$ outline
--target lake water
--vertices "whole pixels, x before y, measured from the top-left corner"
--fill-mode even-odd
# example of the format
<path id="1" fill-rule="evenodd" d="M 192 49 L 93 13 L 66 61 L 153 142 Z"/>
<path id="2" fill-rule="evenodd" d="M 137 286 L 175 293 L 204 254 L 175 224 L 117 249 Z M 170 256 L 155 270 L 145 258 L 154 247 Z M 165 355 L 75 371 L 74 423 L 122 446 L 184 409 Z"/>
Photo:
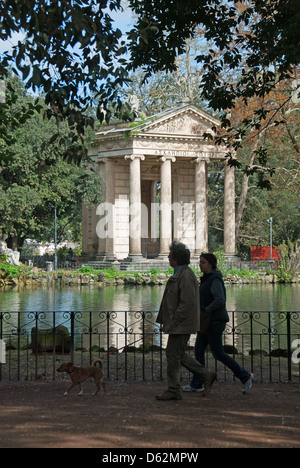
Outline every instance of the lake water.
<path id="1" fill-rule="evenodd" d="M 32 329 L 35 325 L 33 312 L 55 311 L 58 313 L 41 315 L 38 323 L 39 329 L 48 329 L 59 324 L 66 325 L 70 331 L 70 314 L 63 314 L 64 311 L 82 311 L 75 314 L 75 323 L 76 345 L 84 347 L 88 349 L 92 343 L 106 347 L 113 345 L 119 348 L 128 343 L 124 330 L 128 327 L 132 334 L 128 338 L 129 342 L 141 337 L 142 325 L 141 314 L 134 313 L 140 311 L 158 311 L 165 286 L 119 286 L 109 287 L 87 286 L 83 287 L 71 286 L 48 286 L 31 288 L 27 287 L 4 288 L 0 289 L 0 312 L 22 312 L 20 324 L 18 326 L 18 314 L 10 314 L 4 317 L 4 334 L 16 333 L 17 327 L 21 327 L 24 340 L 29 338 Z M 271 336 L 273 348 L 286 348 L 286 334 L 287 326 L 285 314 L 279 314 L 275 312 L 287 312 L 300 311 L 300 284 L 284 285 L 273 285 L 269 284 L 259 285 L 235 285 L 227 287 L 227 311 L 271 311 L 271 314 L 256 314 L 252 320 L 254 342 L 253 349 L 259 348 L 268 350 L 270 345 L 266 331 L 271 327 L 272 331 Z M 234 339 L 234 344 L 240 349 L 250 349 L 250 314 L 230 314 L 230 321 L 228 325 L 229 334 L 225 336 L 226 344 L 232 343 L 232 327 L 237 335 Z M 150 343 L 159 344 L 158 326 L 155 322 L 156 314 L 147 315 L 145 332 Z M 294 338 L 298 337 L 300 332 L 299 321 L 299 314 L 294 314 L 292 318 L 291 329 Z M 96 311 L 115 311 L 120 313 L 110 315 L 109 326 L 109 340 L 107 336 L 107 324 L 105 315 Z M 90 328 L 94 331 L 91 335 L 85 330 Z M 163 344 L 167 341 L 164 335 Z M 127 310 L 131 314 L 123 314 Z"/>
<path id="2" fill-rule="evenodd" d="M 91 311 L 110 310 L 121 311 L 158 310 L 165 286 L 125 286 L 105 287 L 89 286 L 85 287 L 67 286 L 53 286 L 49 287 L 38 287 L 32 288 L 26 287 L 4 288 L 0 289 L 0 311 L 22 311 L 26 312 L 35 311 Z M 280 285 L 269 284 L 263 285 L 248 284 L 250 285 L 235 285 L 227 287 L 227 307 L 229 311 L 300 311 L 300 284 Z"/>

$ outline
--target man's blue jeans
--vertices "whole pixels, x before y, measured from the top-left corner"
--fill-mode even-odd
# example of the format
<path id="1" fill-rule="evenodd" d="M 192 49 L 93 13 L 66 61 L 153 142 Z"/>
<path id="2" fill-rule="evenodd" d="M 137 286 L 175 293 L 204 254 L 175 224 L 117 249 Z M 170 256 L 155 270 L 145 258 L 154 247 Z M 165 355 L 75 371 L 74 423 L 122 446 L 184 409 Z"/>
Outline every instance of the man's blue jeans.
<path id="1" fill-rule="evenodd" d="M 226 326 L 226 324 L 222 322 L 215 322 L 210 325 L 206 335 L 198 333 L 195 346 L 195 358 L 205 367 L 205 350 L 209 344 L 214 358 L 222 363 L 230 369 L 231 369 L 235 376 L 244 384 L 250 377 L 250 373 L 243 368 L 232 358 L 225 353 L 223 349 L 222 337 Z M 204 384 L 194 375 L 190 385 L 194 388 L 201 388 Z"/>

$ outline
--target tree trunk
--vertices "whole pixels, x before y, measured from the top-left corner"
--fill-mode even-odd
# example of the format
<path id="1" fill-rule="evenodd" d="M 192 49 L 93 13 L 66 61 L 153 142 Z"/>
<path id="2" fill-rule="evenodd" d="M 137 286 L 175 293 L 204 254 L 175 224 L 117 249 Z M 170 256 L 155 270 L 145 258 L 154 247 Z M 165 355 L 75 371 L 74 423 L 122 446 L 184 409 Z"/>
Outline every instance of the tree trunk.
<path id="1" fill-rule="evenodd" d="M 241 190 L 238 206 L 236 214 L 235 232 L 236 234 L 236 241 L 238 240 L 239 234 L 240 226 L 245 208 L 246 204 L 247 195 L 249 190 L 249 174 L 248 176 L 246 172 L 243 177 L 242 185 Z M 248 167 L 250 170 L 253 165 L 255 158 L 255 153 L 257 149 L 261 136 L 261 134 L 257 139 L 250 153 L 248 161 Z"/>
<path id="2" fill-rule="evenodd" d="M 12 249 L 14 251 L 18 251 L 18 237 L 16 236 L 9 236 L 7 240 L 7 244 L 8 248 Z"/>

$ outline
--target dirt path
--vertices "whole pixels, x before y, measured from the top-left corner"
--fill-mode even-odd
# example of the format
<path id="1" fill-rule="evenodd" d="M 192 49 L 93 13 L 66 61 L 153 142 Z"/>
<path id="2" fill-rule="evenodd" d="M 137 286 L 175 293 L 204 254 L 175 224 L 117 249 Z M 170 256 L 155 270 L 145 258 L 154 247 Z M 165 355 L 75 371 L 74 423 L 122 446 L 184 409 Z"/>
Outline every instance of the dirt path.
<path id="1" fill-rule="evenodd" d="M 184 394 L 183 401 L 159 402 L 153 397 L 165 389 L 165 382 L 107 382 L 107 394 L 92 395 L 95 385 L 91 382 L 85 383 L 83 397 L 78 396 L 76 391 L 67 397 L 62 396 L 69 382 L 65 380 L 52 382 L 0 382 L 0 448 L 41 448 L 52 447 L 71 448 L 75 447 L 92 448 L 163 448 L 168 449 L 187 448 L 222 447 L 300 447 L 300 384 L 256 384 L 251 392 L 246 396 L 241 395 L 241 386 L 237 383 L 217 383 L 211 394 L 206 399 L 198 394 Z"/>

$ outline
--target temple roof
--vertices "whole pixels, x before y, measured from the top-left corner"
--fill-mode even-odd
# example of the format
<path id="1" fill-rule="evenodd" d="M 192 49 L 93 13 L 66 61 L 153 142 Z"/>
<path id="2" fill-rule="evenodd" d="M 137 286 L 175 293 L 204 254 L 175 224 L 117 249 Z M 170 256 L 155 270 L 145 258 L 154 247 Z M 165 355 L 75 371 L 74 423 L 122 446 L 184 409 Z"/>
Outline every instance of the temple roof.
<path id="1" fill-rule="evenodd" d="M 113 137 L 123 134 L 127 134 L 131 136 L 144 134 L 169 135 L 173 134 L 198 137 L 203 137 L 203 133 L 213 132 L 212 128 L 221 125 L 218 120 L 196 106 L 188 102 L 181 102 L 175 107 L 168 109 L 144 119 L 138 119 L 134 122 L 114 122 L 101 128 L 97 133 L 97 139 L 108 136 Z"/>

